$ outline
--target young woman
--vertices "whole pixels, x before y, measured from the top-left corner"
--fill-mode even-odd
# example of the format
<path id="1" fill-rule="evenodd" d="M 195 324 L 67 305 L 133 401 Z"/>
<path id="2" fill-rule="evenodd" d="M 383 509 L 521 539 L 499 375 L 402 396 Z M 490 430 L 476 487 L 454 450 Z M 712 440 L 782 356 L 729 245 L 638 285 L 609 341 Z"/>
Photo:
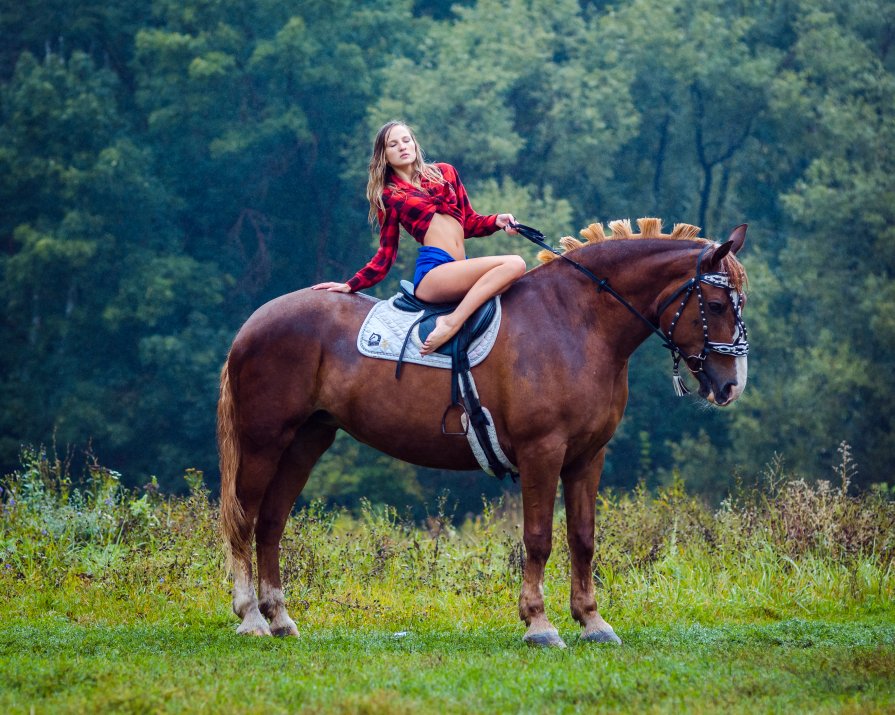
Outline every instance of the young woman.
<path id="1" fill-rule="evenodd" d="M 316 290 L 352 292 L 374 285 L 384 278 L 396 259 L 401 225 L 421 244 L 414 274 L 415 295 L 422 300 L 435 303 L 460 302 L 454 312 L 438 318 L 435 327 L 421 348 L 422 355 L 431 353 L 452 337 L 474 311 L 490 298 L 504 291 L 526 271 L 525 260 L 515 254 L 466 259 L 463 241 L 467 238 L 489 235 L 501 229 L 515 235 L 515 218 L 509 213 L 485 216 L 475 213 L 454 167 L 445 163 L 427 164 L 411 129 L 403 122 L 393 121 L 384 125 L 377 134 L 370 163 L 367 196 L 370 202 L 370 219 L 377 218 L 380 225 L 380 248 L 368 264 L 345 283 L 327 282 L 311 286 Z"/>

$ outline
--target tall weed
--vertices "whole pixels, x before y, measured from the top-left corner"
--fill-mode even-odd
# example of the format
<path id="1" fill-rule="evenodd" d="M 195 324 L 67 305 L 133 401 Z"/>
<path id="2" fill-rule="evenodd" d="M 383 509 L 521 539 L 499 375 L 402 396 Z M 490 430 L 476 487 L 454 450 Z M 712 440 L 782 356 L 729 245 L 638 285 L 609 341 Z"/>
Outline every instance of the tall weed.
<path id="1" fill-rule="evenodd" d="M 641 486 L 629 493 L 604 492 L 596 502 L 594 575 L 601 606 L 631 622 L 687 618 L 778 617 L 888 608 L 895 593 L 895 495 L 886 487 L 853 494 L 849 480 L 854 471 L 846 444 L 842 446 L 836 486 L 828 481 L 809 482 L 788 474 L 779 458 L 769 465 L 758 486 L 739 489 L 716 510 L 686 491 L 680 478 L 653 494 Z M 118 474 L 90 460 L 82 480 L 72 479 L 69 462 L 41 450 L 25 449 L 21 468 L 3 480 L 0 498 L 0 601 L 6 613 L 53 612 L 82 620 L 156 617 L 190 608 L 228 618 L 228 581 L 217 526 L 219 512 L 198 471 L 187 470 L 188 497 L 165 496 L 151 483 L 139 492 L 122 487 Z M 306 620 L 350 624 L 435 618 L 454 623 L 513 619 L 510 605 L 518 595 L 525 560 L 521 502 L 516 494 L 483 504 L 481 514 L 457 524 L 448 494 L 443 494 L 422 524 L 388 506 L 362 502 L 357 516 L 313 502 L 288 518 L 279 555 L 290 608 Z M 553 550 L 545 578 L 545 593 L 568 593 L 571 558 L 566 543 L 564 510 L 559 506 L 554 522 Z"/>

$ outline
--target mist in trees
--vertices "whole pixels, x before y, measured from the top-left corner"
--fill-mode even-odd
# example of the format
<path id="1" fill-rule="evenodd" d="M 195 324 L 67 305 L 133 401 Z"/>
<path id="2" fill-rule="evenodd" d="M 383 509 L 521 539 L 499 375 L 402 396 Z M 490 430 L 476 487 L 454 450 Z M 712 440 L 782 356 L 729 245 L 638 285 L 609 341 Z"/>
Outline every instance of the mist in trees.
<path id="1" fill-rule="evenodd" d="M 715 499 L 737 478 L 752 480 L 776 454 L 806 477 L 829 477 L 841 441 L 851 444 L 861 483 L 892 480 L 895 320 L 895 156 L 895 6 L 882 0 L 790 0 L 782 2 L 483 0 L 454 3 L 141 0 L 118 8 L 99 3 L 27 2 L 0 10 L 0 302 L 4 308 L 0 331 L 0 465 L 13 469 L 22 443 L 87 446 L 136 485 L 153 476 L 173 490 L 187 466 L 215 475 L 214 410 L 219 369 L 238 325 L 263 301 L 321 280 L 345 280 L 370 257 L 378 238 L 366 219 L 364 188 L 372 135 L 383 121 L 397 117 L 413 124 L 429 158 L 457 165 L 478 211 L 509 210 L 556 241 L 596 220 L 648 216 L 701 225 L 707 236 L 723 240 L 735 224 L 750 223 L 744 262 L 751 278 L 746 314 L 751 344 L 749 386 L 734 408 L 710 411 L 672 395 L 668 355 L 650 341 L 633 357 L 629 409 L 609 451 L 603 484 L 618 487 L 665 482 L 675 475 Z M 418 505 L 444 486 L 462 494 L 461 508 L 475 508 L 479 493 L 497 491 L 481 477 L 453 477 L 400 464 L 341 438 L 308 487 L 311 494 L 351 505 L 365 492 L 385 501 Z M 534 246 L 503 236 L 470 241 L 470 254 L 516 251 L 534 265 Z M 396 269 L 373 293 L 389 296 L 413 261 L 414 243 L 406 240 Z"/>

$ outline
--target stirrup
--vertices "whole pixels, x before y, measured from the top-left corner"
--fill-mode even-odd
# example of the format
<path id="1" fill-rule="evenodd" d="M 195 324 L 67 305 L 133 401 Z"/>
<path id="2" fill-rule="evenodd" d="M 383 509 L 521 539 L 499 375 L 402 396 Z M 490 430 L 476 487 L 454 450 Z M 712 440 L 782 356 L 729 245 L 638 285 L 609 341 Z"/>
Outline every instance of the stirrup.
<path id="1" fill-rule="evenodd" d="M 456 402 L 447 406 L 442 416 L 441 427 L 442 434 L 446 436 L 467 436 L 470 422 L 469 414 L 465 406 L 460 402 Z M 447 431 L 446 424 L 447 417 L 451 410 L 456 407 L 461 410 L 461 417 L 465 415 L 467 419 L 463 431 L 457 432 Z M 463 421 L 461 418 L 461 425 L 463 425 Z"/>

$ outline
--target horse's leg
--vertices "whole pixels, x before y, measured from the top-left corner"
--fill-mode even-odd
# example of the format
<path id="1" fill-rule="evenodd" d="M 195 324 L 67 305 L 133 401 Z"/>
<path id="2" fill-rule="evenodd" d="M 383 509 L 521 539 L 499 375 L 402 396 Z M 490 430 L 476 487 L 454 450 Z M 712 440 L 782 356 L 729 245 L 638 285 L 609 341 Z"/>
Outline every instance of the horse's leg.
<path id="1" fill-rule="evenodd" d="M 531 645 L 565 647 L 564 643 L 546 616 L 543 597 L 543 580 L 545 567 L 552 548 L 552 530 L 554 506 L 561 462 L 561 451 L 540 450 L 530 445 L 524 454 L 519 454 L 519 462 L 523 503 L 524 525 L 523 537 L 526 553 L 523 581 L 519 603 L 519 616 L 529 626 L 523 640 Z"/>
<path id="2" fill-rule="evenodd" d="M 573 617 L 583 626 L 582 641 L 622 643 L 611 627 L 600 615 L 595 601 L 592 567 L 594 551 L 594 523 L 596 495 L 606 450 L 601 450 L 595 459 L 568 466 L 562 472 L 563 490 L 567 521 L 567 536 L 570 550 L 572 569 L 570 604 Z"/>
<path id="3" fill-rule="evenodd" d="M 232 599 L 233 611 L 243 620 L 237 630 L 238 634 L 271 635 L 271 629 L 260 611 L 253 582 L 251 551 L 250 546 L 261 504 L 268 487 L 276 472 L 280 454 L 271 452 L 259 454 L 242 454 L 238 483 L 236 489 L 237 499 L 245 515 L 242 521 L 242 531 L 239 542 L 246 546 L 232 555 L 232 568 L 234 583 Z"/>
<path id="4" fill-rule="evenodd" d="M 285 636 L 298 635 L 297 626 L 287 613 L 282 585 L 279 560 L 280 542 L 287 519 L 295 502 L 305 485 L 312 469 L 320 457 L 332 444 L 337 428 L 328 425 L 308 424 L 300 429 L 294 441 L 283 456 L 277 473 L 267 490 L 262 501 L 256 530 L 257 555 L 259 578 L 259 604 L 261 612 L 270 620 L 270 629 L 274 635 Z"/>

